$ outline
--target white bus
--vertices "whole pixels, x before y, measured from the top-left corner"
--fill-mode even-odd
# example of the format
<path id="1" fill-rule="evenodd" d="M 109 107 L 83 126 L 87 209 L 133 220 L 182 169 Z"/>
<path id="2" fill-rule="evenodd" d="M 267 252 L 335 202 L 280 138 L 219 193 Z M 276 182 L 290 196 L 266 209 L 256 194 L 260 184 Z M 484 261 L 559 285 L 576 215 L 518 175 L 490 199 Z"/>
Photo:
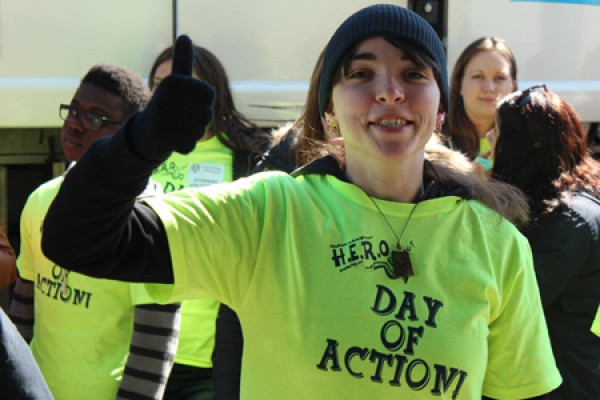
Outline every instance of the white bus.
<path id="1" fill-rule="evenodd" d="M 35 0 L 0 0 L 0 129 L 23 128 L 56 128 L 62 124 L 57 115 L 57 105 L 69 100 L 80 78 L 90 65 L 99 62 L 110 62 L 128 66 L 146 77 L 154 57 L 172 41 L 173 32 L 189 34 L 194 42 L 209 49 L 219 57 L 228 70 L 239 107 L 261 125 L 275 125 L 295 118 L 303 104 L 309 76 L 318 54 L 335 27 L 352 12 L 374 2 L 363 0 L 306 0 L 300 1 L 244 0 L 54 0 L 50 2 Z M 516 55 L 519 69 L 520 87 L 542 82 L 566 97 L 586 122 L 600 122 L 600 0 L 560 1 L 461 0 L 431 1 L 410 0 L 393 2 L 414 9 L 431 20 L 444 37 L 450 70 L 463 47 L 478 37 L 493 35 L 506 39 Z"/>

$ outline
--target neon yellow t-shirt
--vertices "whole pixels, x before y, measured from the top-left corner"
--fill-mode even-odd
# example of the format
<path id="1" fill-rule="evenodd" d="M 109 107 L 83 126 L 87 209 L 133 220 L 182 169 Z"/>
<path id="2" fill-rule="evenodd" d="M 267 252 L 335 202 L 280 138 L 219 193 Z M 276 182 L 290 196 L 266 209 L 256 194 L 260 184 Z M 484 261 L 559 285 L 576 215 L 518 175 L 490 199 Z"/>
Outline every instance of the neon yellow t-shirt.
<path id="1" fill-rule="evenodd" d="M 481 399 L 482 394 L 494 398 L 526 398 L 545 393 L 560 385 L 561 379 L 554 362 L 539 297 L 529 245 L 513 225 L 479 203 L 449 196 L 419 203 L 400 241 L 410 252 L 416 274 L 407 281 L 389 278 L 384 271 L 395 239 L 381 215 L 361 189 L 330 176 L 311 175 L 295 179 L 279 172 L 254 175 L 229 185 L 216 185 L 200 190 L 185 190 L 165 196 L 164 200 L 147 199 L 166 227 L 176 284 L 152 291 L 159 301 L 195 298 L 207 293 L 235 309 L 243 325 L 245 342 L 241 390 L 243 399 L 382 399 L 399 398 L 422 399 Z M 414 205 L 377 201 L 393 227 L 403 228 Z"/>
<path id="2" fill-rule="evenodd" d="M 479 154 L 476 158 L 475 161 L 481 164 L 484 171 L 489 171 L 493 166 L 493 160 L 491 152 L 492 148 L 490 141 L 485 137 L 480 138 L 480 149 Z"/>
<path id="3" fill-rule="evenodd" d="M 133 308 L 135 304 L 152 302 L 145 291 L 144 285 L 92 278 L 66 270 L 47 259 L 41 252 L 41 226 L 48 208 L 56 194 L 62 181 L 61 176 L 42 185 L 29 196 L 21 217 L 21 250 L 18 260 L 19 276 L 34 283 L 34 330 L 30 348 L 54 397 L 60 400 L 78 400 L 92 398 L 102 400 L 115 400 L 129 350 L 133 328 Z"/>
<path id="4" fill-rule="evenodd" d="M 164 193 L 168 193 L 185 188 L 192 187 L 200 187 L 218 183 L 228 182 L 232 182 L 232 150 L 223 145 L 215 135 L 209 139 L 197 143 L 193 151 L 186 155 L 173 152 L 171 156 L 155 170 L 152 175 L 152 179 L 161 185 Z"/>
<path id="5" fill-rule="evenodd" d="M 492 150 L 490 141 L 485 137 L 481 138 L 480 139 L 480 154 L 484 154 L 483 155 L 490 153 L 491 151 Z"/>
<path id="6" fill-rule="evenodd" d="M 599 305 L 596 316 L 593 322 L 591 329 L 592 332 L 598 336 L 600 336 L 600 305 Z"/>
<path id="7" fill-rule="evenodd" d="M 189 187 L 199 187 L 212 184 L 232 181 L 232 168 L 233 160 L 232 151 L 221 143 L 215 135 L 209 139 L 198 143 L 193 151 L 186 155 L 174 153 L 153 173 L 152 179 L 161 185 L 165 193 Z M 181 311 L 181 323 L 178 347 L 175 359 L 175 363 L 204 368 L 211 368 L 215 336 L 215 324 L 219 303 L 213 298 L 203 298 L 205 299 L 183 301 Z"/>

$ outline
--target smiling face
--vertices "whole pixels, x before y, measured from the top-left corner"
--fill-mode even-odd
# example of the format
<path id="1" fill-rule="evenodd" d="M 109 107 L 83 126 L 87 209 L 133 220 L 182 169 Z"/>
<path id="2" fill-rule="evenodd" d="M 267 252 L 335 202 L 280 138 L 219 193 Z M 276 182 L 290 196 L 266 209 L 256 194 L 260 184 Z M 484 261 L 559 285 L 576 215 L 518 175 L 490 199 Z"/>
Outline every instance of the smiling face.
<path id="1" fill-rule="evenodd" d="M 511 63 L 504 55 L 495 50 L 488 50 L 477 53 L 467 64 L 462 78 L 460 91 L 467 116 L 474 124 L 480 133 L 485 134 L 493 125 L 496 113 L 496 106 L 499 100 L 515 90 L 516 83 L 511 76 Z"/>
<path id="2" fill-rule="evenodd" d="M 77 90 L 72 100 L 70 105 L 75 108 L 80 113 L 90 113 L 105 117 L 112 120 L 123 121 L 126 119 L 127 115 L 124 110 L 123 100 L 120 97 L 98 86 L 84 82 Z M 97 130 L 89 130 L 83 127 L 76 118 L 70 117 L 64 121 L 61 131 L 61 140 L 65 156 L 70 161 L 78 161 L 93 142 L 98 138 L 114 134 L 119 126 L 115 124 L 104 124 Z"/>
<path id="3" fill-rule="evenodd" d="M 443 116 L 440 106 L 440 91 L 431 67 L 417 65 L 406 57 L 405 53 L 381 37 L 374 37 L 365 40 L 358 45 L 349 66 L 341 80 L 334 86 L 331 97 L 332 103 L 325 115 L 331 123 L 337 124 L 344 140 L 347 168 L 369 168 L 378 163 L 389 166 L 393 163 L 408 162 L 423 166 L 424 147 Z"/>

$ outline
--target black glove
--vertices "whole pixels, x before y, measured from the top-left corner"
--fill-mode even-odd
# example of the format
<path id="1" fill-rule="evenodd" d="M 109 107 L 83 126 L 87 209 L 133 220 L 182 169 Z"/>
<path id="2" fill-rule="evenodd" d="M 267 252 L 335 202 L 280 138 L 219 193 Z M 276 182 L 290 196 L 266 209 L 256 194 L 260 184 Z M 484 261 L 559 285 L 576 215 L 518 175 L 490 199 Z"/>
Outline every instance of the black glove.
<path id="1" fill-rule="evenodd" d="M 153 162 L 160 162 L 164 160 L 174 151 L 185 154 L 193 150 L 198 140 L 202 137 L 207 126 L 212 118 L 212 107 L 215 96 L 214 88 L 205 82 L 192 77 L 194 51 L 191 39 L 187 35 L 178 37 L 174 49 L 172 73 L 161 81 L 146 108 L 135 116 L 131 124 L 130 141 L 133 150 L 140 158 Z"/>

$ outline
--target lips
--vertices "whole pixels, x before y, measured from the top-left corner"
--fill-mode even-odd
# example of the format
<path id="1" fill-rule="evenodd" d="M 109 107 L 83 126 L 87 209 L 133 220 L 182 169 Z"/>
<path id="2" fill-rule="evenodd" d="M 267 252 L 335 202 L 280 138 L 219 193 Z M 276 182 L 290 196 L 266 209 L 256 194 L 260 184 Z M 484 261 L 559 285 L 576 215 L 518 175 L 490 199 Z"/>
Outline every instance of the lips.
<path id="1" fill-rule="evenodd" d="M 381 119 L 372 123 L 375 125 L 377 125 L 385 127 L 398 127 L 403 126 L 408 124 L 407 120 L 401 119 Z"/>
<path id="2" fill-rule="evenodd" d="M 369 122 L 369 125 L 384 128 L 401 128 L 408 125 L 412 123 L 412 122 L 404 118 L 396 117 L 388 116 L 390 117 L 385 117 L 377 118 Z"/>
<path id="3" fill-rule="evenodd" d="M 63 147 L 73 148 L 74 149 L 81 148 L 82 146 L 81 142 L 77 140 L 76 140 L 72 137 L 66 136 L 65 138 L 64 136 L 62 143 L 63 143 Z"/>

